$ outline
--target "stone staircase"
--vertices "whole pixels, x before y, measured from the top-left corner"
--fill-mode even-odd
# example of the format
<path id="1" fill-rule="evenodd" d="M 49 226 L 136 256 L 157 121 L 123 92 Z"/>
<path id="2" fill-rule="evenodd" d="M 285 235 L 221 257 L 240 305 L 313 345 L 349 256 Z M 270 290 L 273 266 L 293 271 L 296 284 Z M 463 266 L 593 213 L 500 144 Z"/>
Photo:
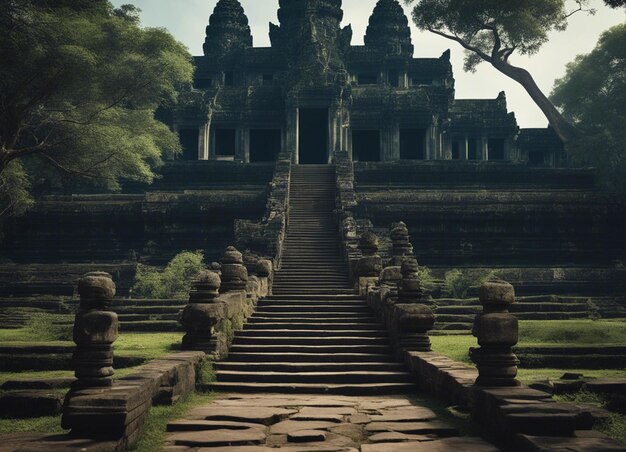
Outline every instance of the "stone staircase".
<path id="1" fill-rule="evenodd" d="M 335 176 L 333 167 L 324 165 L 294 166 L 291 182 L 290 219 L 281 268 L 275 275 L 272 296 L 260 301 L 255 312 L 242 331 L 237 332 L 228 360 L 216 364 L 217 382 L 210 386 L 215 390 L 242 392 L 270 392 L 356 394 L 400 393 L 414 390 L 410 376 L 392 355 L 386 332 L 350 284 L 347 266 L 341 257 L 339 235 L 333 212 L 335 205 Z"/>

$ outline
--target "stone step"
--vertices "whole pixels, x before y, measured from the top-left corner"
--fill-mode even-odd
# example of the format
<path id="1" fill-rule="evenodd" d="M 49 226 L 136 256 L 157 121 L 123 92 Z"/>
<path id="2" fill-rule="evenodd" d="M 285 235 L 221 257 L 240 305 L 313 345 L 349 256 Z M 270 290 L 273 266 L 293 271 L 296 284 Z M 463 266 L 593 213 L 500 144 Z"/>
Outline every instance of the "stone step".
<path id="1" fill-rule="evenodd" d="M 355 314 L 329 315 L 330 314 L 322 315 L 316 313 L 308 314 L 286 315 L 284 316 L 266 313 L 260 313 L 258 314 L 253 314 L 248 320 L 248 324 L 259 323 L 271 323 L 291 321 L 293 324 L 313 322 L 314 321 L 321 322 L 325 322 L 329 324 L 336 323 L 348 324 L 352 322 L 361 323 L 377 323 L 377 319 L 371 315 Z"/>
<path id="2" fill-rule="evenodd" d="M 252 382 L 275 383 L 333 383 L 337 384 L 346 383 L 397 383 L 410 382 L 412 378 L 410 374 L 406 372 L 364 371 L 352 371 L 347 364 L 342 372 L 301 372 L 297 373 L 287 372 L 272 372 L 240 371 L 220 370 L 216 372 L 217 381 L 222 382 Z"/>
<path id="3" fill-rule="evenodd" d="M 303 290 L 296 293 L 286 294 L 273 294 L 273 298 L 282 295 L 282 296 L 291 297 L 297 296 L 299 298 L 308 297 L 329 296 L 352 295 L 355 293 L 355 289 L 336 289 L 338 290 L 330 289 L 318 289 L 312 288 L 307 290 Z"/>
<path id="4" fill-rule="evenodd" d="M 230 351 L 227 362 L 253 362 L 270 363 L 279 362 L 302 363 L 312 362 L 323 363 L 366 363 L 374 362 L 378 363 L 383 362 L 396 363 L 392 356 L 386 353 L 382 354 L 378 353 L 329 353 L 325 354 L 315 353 L 287 352 L 246 352 Z"/>
<path id="5" fill-rule="evenodd" d="M 348 305 L 344 304 L 332 304 L 320 305 L 316 304 L 314 305 L 305 303 L 303 304 L 275 304 L 259 303 L 257 307 L 257 312 L 287 312 L 291 313 L 311 310 L 314 312 L 348 312 L 346 311 L 361 313 L 365 312 L 367 313 L 371 313 L 370 309 L 365 305 L 357 304 Z"/>
<path id="6" fill-rule="evenodd" d="M 353 353 L 361 353 L 382 354 L 391 352 L 389 346 L 385 345 L 286 345 L 244 345 L 234 344 L 231 348 L 231 352 L 252 353 L 303 353 L 318 354 Z"/>
<path id="7" fill-rule="evenodd" d="M 293 383 L 289 384 L 279 383 L 250 383 L 228 382 L 217 382 L 205 386 L 207 390 L 226 392 L 255 393 L 258 392 L 273 393 L 316 394 L 353 395 L 400 394 L 410 393 L 416 391 L 416 386 L 411 383 L 375 383 L 353 384 L 319 384 Z"/>
<path id="8" fill-rule="evenodd" d="M 293 300 L 295 299 L 301 301 L 328 301 L 363 300 L 360 296 L 356 294 L 354 290 L 350 290 L 349 293 L 334 294 L 320 293 L 316 294 L 312 293 L 284 294 L 282 295 L 273 294 L 269 297 L 265 298 L 266 301 L 274 301 Z"/>
<path id="9" fill-rule="evenodd" d="M 146 321 L 126 322 L 120 322 L 120 331 L 125 332 L 169 332 L 182 331 L 182 327 L 178 321 L 154 320 L 155 321 L 150 320 Z"/>
<path id="10" fill-rule="evenodd" d="M 277 329 L 282 330 L 286 329 L 303 330 L 348 330 L 353 328 L 356 330 L 379 330 L 381 325 L 377 322 L 364 322 L 360 321 L 342 322 L 327 322 L 321 325 L 319 321 L 313 321 L 313 319 L 308 319 L 304 321 L 291 321 L 284 319 L 279 320 L 272 320 L 252 322 L 248 321 L 244 326 L 244 330 L 273 329 Z"/>
<path id="11" fill-rule="evenodd" d="M 288 373 L 311 372 L 334 372 L 343 371 L 349 368 L 353 371 L 401 372 L 405 370 L 405 366 L 401 363 L 379 362 L 360 362 L 340 363 L 330 362 L 326 363 L 314 362 L 218 362 L 213 365 L 216 370 L 244 371 L 265 372 L 281 372 Z"/>
<path id="12" fill-rule="evenodd" d="M 266 337 L 271 336 L 275 338 L 278 337 L 301 337 L 320 336 L 324 337 L 335 336 L 347 336 L 373 338 L 387 338 L 387 332 L 383 330 L 315 330 L 273 329 L 260 329 L 256 330 L 241 330 L 236 333 L 236 337 L 247 337 L 251 338 L 256 337 Z"/>
<path id="13" fill-rule="evenodd" d="M 371 312 L 366 310 L 346 311 L 326 311 L 322 312 L 312 311 L 303 311 L 289 312 L 261 309 L 257 309 L 251 318 L 271 318 L 275 319 L 282 318 L 291 318 L 295 319 L 299 318 L 304 319 L 326 319 L 345 318 L 349 320 L 352 319 L 370 319 L 374 322 L 376 319 Z"/>
<path id="14" fill-rule="evenodd" d="M 264 337 L 260 336 L 250 337 L 241 336 L 237 334 L 235 344 L 240 345 L 389 345 L 388 339 L 384 337 L 371 338 L 365 337 L 335 336 L 325 336 L 295 337 L 284 336 L 286 337 L 276 337 L 270 336 Z"/>

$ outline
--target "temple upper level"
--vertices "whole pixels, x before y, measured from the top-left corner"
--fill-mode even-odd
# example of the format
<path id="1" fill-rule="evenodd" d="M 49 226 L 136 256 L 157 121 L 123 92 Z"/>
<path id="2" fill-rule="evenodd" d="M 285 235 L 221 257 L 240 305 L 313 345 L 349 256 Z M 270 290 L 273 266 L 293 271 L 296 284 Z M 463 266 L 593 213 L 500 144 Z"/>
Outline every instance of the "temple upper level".
<path id="1" fill-rule="evenodd" d="M 533 151 L 533 140 L 538 137 L 542 143 L 552 143 L 549 129 L 525 135 L 523 147 L 517 144 L 519 129 L 514 114 L 508 111 L 504 93 L 493 99 L 455 99 L 455 84 L 449 50 L 435 58 L 416 58 L 409 21 L 399 0 L 379 0 L 371 14 L 362 45 L 352 45 L 352 27 L 341 25 L 344 18 L 341 0 L 278 0 L 278 24 L 269 24 L 270 47 L 254 47 L 252 34 L 244 9 L 238 0 L 219 0 L 209 20 L 202 56 L 195 57 L 194 91 L 187 96 L 194 99 L 173 113 L 172 126 L 179 131 L 187 159 L 228 159 L 249 162 L 274 160 L 279 152 L 291 152 L 295 163 L 328 163 L 337 152 L 346 152 L 355 161 L 436 160 L 483 160 L 528 161 L 538 165 L 557 162 L 559 149 L 543 147 L 542 156 Z"/>

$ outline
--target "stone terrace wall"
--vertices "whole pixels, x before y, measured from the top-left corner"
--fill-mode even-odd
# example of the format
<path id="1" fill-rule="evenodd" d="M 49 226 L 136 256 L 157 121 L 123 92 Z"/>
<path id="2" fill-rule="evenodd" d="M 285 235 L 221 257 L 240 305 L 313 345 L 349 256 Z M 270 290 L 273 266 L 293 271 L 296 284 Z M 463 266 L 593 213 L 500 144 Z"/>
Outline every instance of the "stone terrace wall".
<path id="1" fill-rule="evenodd" d="M 626 201 L 620 197 L 594 189 L 594 175 L 590 170 L 537 169 L 517 165 L 482 162 L 445 162 L 361 163 L 355 165 L 355 182 L 358 204 L 354 217 L 370 219 L 376 228 L 387 228 L 400 217 L 406 222 L 420 262 L 428 266 L 445 265 L 450 267 L 466 265 L 507 266 L 541 265 L 545 266 L 572 265 L 613 265 L 615 260 L 623 260 L 626 255 L 626 239 L 622 232 L 626 224 Z"/>

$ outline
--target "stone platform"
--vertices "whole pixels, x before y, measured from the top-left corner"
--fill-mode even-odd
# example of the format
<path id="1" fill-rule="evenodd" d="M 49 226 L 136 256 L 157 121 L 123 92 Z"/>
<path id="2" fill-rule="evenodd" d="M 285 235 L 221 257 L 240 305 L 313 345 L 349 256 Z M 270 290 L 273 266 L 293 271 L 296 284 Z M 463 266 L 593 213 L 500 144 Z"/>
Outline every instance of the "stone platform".
<path id="1" fill-rule="evenodd" d="M 187 414 L 185 419 L 172 422 L 167 426 L 169 434 L 165 451 L 178 452 L 197 450 L 252 452 L 270 451 L 280 448 L 290 451 L 359 451 L 366 452 L 440 450 L 456 450 L 486 452 L 500 450 L 479 438 L 461 436 L 456 427 L 443 421 L 419 399 L 406 396 L 360 397 L 270 394 L 225 394 L 209 405 L 197 408 Z"/>

